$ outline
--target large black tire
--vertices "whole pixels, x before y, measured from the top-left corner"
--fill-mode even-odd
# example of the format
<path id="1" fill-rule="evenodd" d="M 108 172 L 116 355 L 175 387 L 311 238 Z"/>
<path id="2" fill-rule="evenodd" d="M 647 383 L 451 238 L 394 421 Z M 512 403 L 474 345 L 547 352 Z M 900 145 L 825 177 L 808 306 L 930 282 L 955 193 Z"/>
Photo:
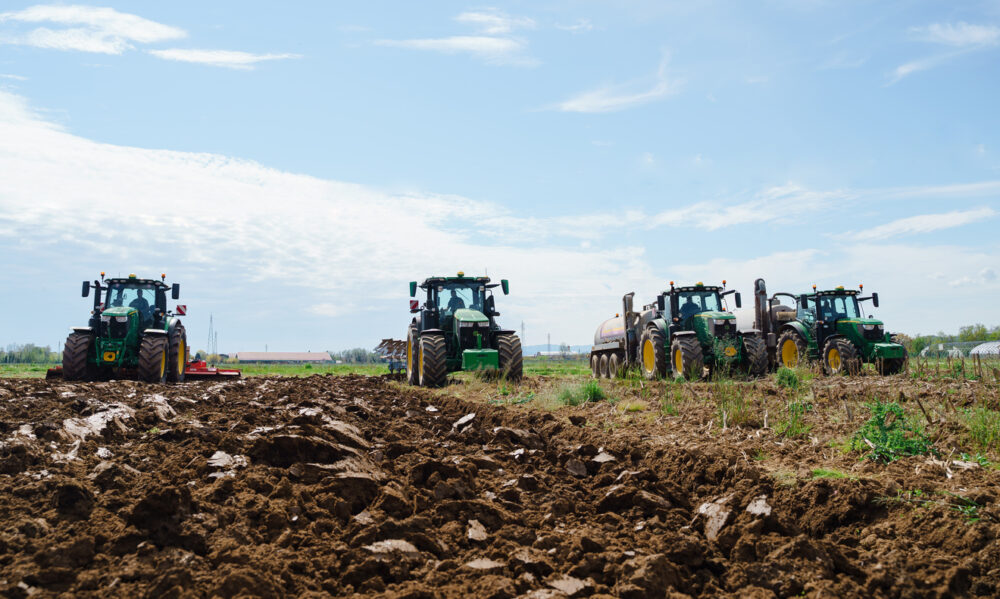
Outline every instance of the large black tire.
<path id="1" fill-rule="evenodd" d="M 94 379 L 96 371 L 95 367 L 87 361 L 89 356 L 93 342 L 93 336 L 87 333 L 75 332 L 68 336 L 65 344 L 62 358 L 63 378 L 69 381 L 82 381 Z"/>
<path id="2" fill-rule="evenodd" d="M 418 359 L 418 375 L 419 385 L 425 387 L 439 387 L 445 385 L 447 374 L 446 356 L 447 352 L 445 339 L 442 335 L 434 334 L 425 334 L 420 337 L 420 351 Z"/>
<path id="3" fill-rule="evenodd" d="M 861 361 L 854 345 L 844 338 L 834 338 L 827 341 L 824 345 L 823 354 L 823 370 L 826 375 L 846 374 L 855 375 L 860 373 Z"/>
<path id="4" fill-rule="evenodd" d="M 904 354 L 902 358 L 897 358 L 883 359 L 876 362 L 876 366 L 880 374 L 886 376 L 898 374 L 904 370 L 908 357 L 908 351 L 904 348 Z"/>
<path id="5" fill-rule="evenodd" d="M 419 333 L 415 324 L 411 324 L 408 328 L 407 335 L 407 348 L 406 358 L 407 380 L 408 384 L 416 386 L 419 385 L 419 374 L 418 370 L 419 354 Z"/>
<path id="6" fill-rule="evenodd" d="M 173 383 L 178 383 L 183 382 L 185 377 L 184 373 L 186 364 L 187 350 L 186 331 L 182 325 L 178 324 L 175 328 L 169 339 L 169 351 L 167 361 L 167 381 Z"/>
<path id="7" fill-rule="evenodd" d="M 800 334 L 793 330 L 789 329 L 782 333 L 778 339 L 776 350 L 776 365 L 790 368 L 794 368 L 806 365 L 808 361 L 808 347 L 806 341 Z"/>
<path id="8" fill-rule="evenodd" d="M 520 340 L 518 336 L 514 334 L 502 334 L 497 337 L 498 355 L 498 359 L 500 375 L 510 381 L 518 382 L 522 379 L 523 373 L 523 354 Z"/>
<path id="9" fill-rule="evenodd" d="M 598 354 L 591 354 L 590 358 L 592 374 L 593 378 L 600 378 L 600 373 L 599 369 L 600 357 Z"/>
<path id="10" fill-rule="evenodd" d="M 667 369 L 667 359 L 664 334 L 654 326 L 646 328 L 641 337 L 638 356 L 641 369 L 645 378 L 649 380 L 666 377 Z"/>
<path id="11" fill-rule="evenodd" d="M 747 374 L 751 377 L 761 377 L 766 375 L 768 370 L 768 360 L 766 344 L 762 338 L 755 336 L 748 335 L 743 337 L 744 364 Z"/>
<path id="12" fill-rule="evenodd" d="M 694 380 L 698 380 L 703 376 L 704 360 L 702 349 L 698 338 L 694 335 L 675 338 L 671 345 L 671 367 L 674 378 L 684 377 Z"/>
<path id="13" fill-rule="evenodd" d="M 154 335 L 148 335 L 141 340 L 138 364 L 138 376 L 139 380 L 150 383 L 165 383 L 168 375 L 167 361 L 169 352 L 169 341 L 166 336 Z"/>
<path id="14" fill-rule="evenodd" d="M 609 356 L 608 367 L 609 378 L 619 378 L 621 371 L 621 359 L 617 353 L 613 353 Z"/>

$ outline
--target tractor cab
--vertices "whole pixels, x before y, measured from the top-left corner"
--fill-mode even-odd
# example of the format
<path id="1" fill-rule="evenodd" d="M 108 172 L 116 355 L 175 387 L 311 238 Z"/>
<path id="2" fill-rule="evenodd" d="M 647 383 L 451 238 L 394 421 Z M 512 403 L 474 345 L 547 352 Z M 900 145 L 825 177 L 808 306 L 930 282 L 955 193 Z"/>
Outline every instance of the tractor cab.
<path id="1" fill-rule="evenodd" d="M 734 290 L 726 291 L 724 286 L 707 286 L 700 282 L 690 286 L 675 287 L 671 280 L 671 288 L 658 297 L 658 310 L 665 316 L 669 316 L 670 328 L 674 330 L 694 330 L 699 332 L 702 328 L 706 338 L 720 335 L 735 336 L 736 330 L 735 318 L 723 303 L 723 297 L 731 294 L 735 295 L 734 299 L 737 307 L 741 306 L 740 294 Z"/>
<path id="2" fill-rule="evenodd" d="M 828 338 L 839 335 L 861 344 L 866 340 L 870 342 L 879 342 L 885 339 L 884 325 L 880 319 L 864 318 L 860 303 L 871 299 L 874 306 L 878 307 L 878 294 L 873 294 L 868 297 L 860 297 L 860 291 L 839 286 L 832 290 L 818 291 L 800 296 L 797 311 L 799 320 L 811 327 L 815 332 L 815 340 L 817 349 L 822 347 Z"/>

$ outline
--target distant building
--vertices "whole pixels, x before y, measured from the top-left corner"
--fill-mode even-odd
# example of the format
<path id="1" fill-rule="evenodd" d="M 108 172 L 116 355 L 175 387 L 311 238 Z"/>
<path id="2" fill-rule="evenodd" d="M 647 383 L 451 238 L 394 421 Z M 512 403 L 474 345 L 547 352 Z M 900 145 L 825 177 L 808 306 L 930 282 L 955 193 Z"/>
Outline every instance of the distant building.
<path id="1" fill-rule="evenodd" d="M 971 355 L 992 356 L 996 356 L 1000 355 L 1000 341 L 994 341 L 981 344 L 972 349 L 969 353 Z"/>
<path id="2" fill-rule="evenodd" d="M 332 363 L 333 361 L 328 353 L 324 352 L 238 352 L 232 355 L 240 362 L 269 363 Z"/>

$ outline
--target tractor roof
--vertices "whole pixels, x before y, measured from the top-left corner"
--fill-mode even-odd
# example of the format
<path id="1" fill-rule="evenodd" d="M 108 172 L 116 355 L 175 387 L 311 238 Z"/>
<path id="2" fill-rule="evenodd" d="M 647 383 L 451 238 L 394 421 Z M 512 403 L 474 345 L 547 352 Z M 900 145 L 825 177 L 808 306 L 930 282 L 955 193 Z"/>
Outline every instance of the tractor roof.
<path id="1" fill-rule="evenodd" d="M 109 285 L 112 284 L 127 285 L 131 284 L 140 285 L 151 285 L 157 287 L 169 288 L 169 286 L 161 280 L 151 279 L 142 279 L 138 278 L 134 275 L 130 275 L 129 277 L 119 277 L 109 278 L 105 280 L 105 284 Z"/>
<path id="2" fill-rule="evenodd" d="M 816 291 L 812 294 L 805 294 L 805 295 L 828 296 L 851 295 L 858 295 L 859 291 L 851 289 L 846 289 L 842 286 L 838 286 L 837 288 L 829 290 Z"/>
<path id="3" fill-rule="evenodd" d="M 443 276 L 437 277 L 428 277 L 421 286 L 421 288 L 426 288 L 427 286 L 434 285 L 441 283 L 459 283 L 474 284 L 479 283 L 484 284 L 490 282 L 490 278 L 484 276 L 480 277 L 470 276 L 466 276 L 461 270 L 456 276 L 452 277 Z"/>
<path id="4" fill-rule="evenodd" d="M 701 283 L 698 283 L 694 285 L 672 287 L 670 292 L 679 292 L 702 291 L 720 291 L 722 288 L 718 286 L 709 285 L 707 286 Z"/>

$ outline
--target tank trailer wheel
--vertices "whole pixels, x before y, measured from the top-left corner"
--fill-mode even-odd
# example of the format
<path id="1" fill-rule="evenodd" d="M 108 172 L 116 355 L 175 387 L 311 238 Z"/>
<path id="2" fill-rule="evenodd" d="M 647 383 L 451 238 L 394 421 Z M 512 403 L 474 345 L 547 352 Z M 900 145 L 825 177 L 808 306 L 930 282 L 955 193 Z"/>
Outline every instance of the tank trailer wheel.
<path id="1" fill-rule="evenodd" d="M 518 382 L 522 379 L 523 373 L 523 353 L 520 340 L 518 336 L 513 334 L 504 334 L 498 336 L 497 340 L 498 352 L 498 358 L 500 374 L 508 380 Z"/>
<path id="2" fill-rule="evenodd" d="M 808 359 L 808 348 L 806 342 L 798 333 L 793 330 L 786 330 L 779 338 L 777 344 L 777 362 L 779 366 L 783 366 L 789 368 L 794 368 L 800 365 L 805 365 Z"/>
<path id="3" fill-rule="evenodd" d="M 168 382 L 173 382 L 178 383 L 184 381 L 184 374 L 186 363 L 187 346 L 186 337 L 186 332 L 183 326 L 179 324 L 175 327 L 174 333 L 170 336 L 168 362 Z"/>
<path id="4" fill-rule="evenodd" d="M 64 379 L 68 381 L 82 381 L 94 378 L 95 368 L 87 361 L 93 341 L 93 337 L 87 333 L 74 332 L 68 336 L 64 347 L 62 362 Z"/>
<path id="5" fill-rule="evenodd" d="M 609 378 L 609 370 L 608 372 L 609 361 L 608 354 L 605 353 L 600 356 L 599 361 L 599 378 Z"/>
<path id="6" fill-rule="evenodd" d="M 419 338 L 416 325 L 411 324 L 408 328 L 407 336 L 406 357 L 407 379 L 408 384 L 416 386 L 419 385 L 418 361 L 419 355 Z"/>
<path id="7" fill-rule="evenodd" d="M 643 333 L 640 340 L 639 355 L 639 361 L 644 377 L 648 380 L 666 377 L 667 369 L 667 360 L 664 335 L 657 327 L 649 327 Z"/>
<path id="8" fill-rule="evenodd" d="M 425 334 L 420 337 L 420 349 L 418 360 L 419 384 L 425 387 L 439 387 L 445 384 L 447 375 L 446 360 L 446 342 L 444 336 L 432 334 Z"/>
<path id="9" fill-rule="evenodd" d="M 853 344 L 846 340 L 841 338 L 835 338 L 827 341 L 823 350 L 823 365 L 824 373 L 829 376 L 844 373 L 855 375 L 860 371 L 860 361 L 858 358 L 857 351 Z"/>
<path id="10" fill-rule="evenodd" d="M 686 336 L 673 339 L 671 346 L 671 365 L 674 377 L 683 377 L 695 380 L 700 379 L 703 373 L 704 360 L 701 346 L 696 336 Z"/>
<path id="11" fill-rule="evenodd" d="M 608 365 L 609 373 L 609 378 L 618 378 L 621 373 L 621 360 L 617 353 L 612 353 L 609 357 Z"/>
<path id="12" fill-rule="evenodd" d="M 879 360 L 876 364 L 880 375 L 888 376 L 897 374 L 903 370 L 908 359 L 908 353 L 904 347 L 904 354 L 902 358 L 892 358 Z"/>
<path id="13" fill-rule="evenodd" d="M 600 374 L 599 367 L 600 357 L 596 354 L 592 354 L 590 359 L 591 365 L 592 374 L 593 378 L 600 378 Z"/>
<path id="14" fill-rule="evenodd" d="M 768 368 L 768 361 L 767 350 L 765 342 L 762 338 L 748 335 L 743 337 L 744 363 L 748 375 L 752 377 L 760 377 L 766 375 Z"/>
<path id="15" fill-rule="evenodd" d="M 167 361 L 169 350 L 169 343 L 167 337 L 149 335 L 143 338 L 140 345 L 138 367 L 138 376 L 141 381 L 152 383 L 165 383 L 167 379 Z"/>

